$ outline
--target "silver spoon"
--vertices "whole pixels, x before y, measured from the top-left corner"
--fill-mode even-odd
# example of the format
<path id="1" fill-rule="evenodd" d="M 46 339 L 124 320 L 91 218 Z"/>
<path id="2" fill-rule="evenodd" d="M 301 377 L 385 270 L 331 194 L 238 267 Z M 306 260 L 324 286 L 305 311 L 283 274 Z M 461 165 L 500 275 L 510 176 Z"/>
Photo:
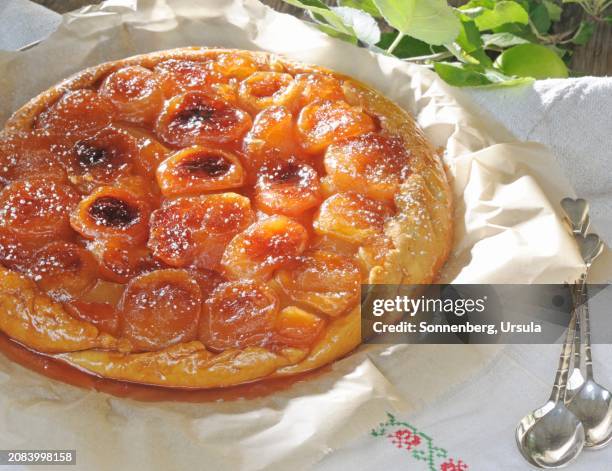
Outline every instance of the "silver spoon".
<path id="1" fill-rule="evenodd" d="M 594 449 L 601 448 L 612 440 L 612 394 L 609 390 L 595 382 L 593 373 L 590 332 L 590 319 L 587 296 L 586 273 L 581 278 L 581 289 L 579 293 L 581 304 L 579 312 L 581 317 L 580 323 L 584 332 L 584 353 L 585 377 L 566 405 L 579 419 L 583 424 L 586 437 L 585 447 Z M 600 241 L 591 254 L 585 260 L 588 271 L 593 261 L 603 252 L 603 243 Z M 578 352 L 575 359 L 579 362 L 573 369 L 580 368 L 580 357 Z M 575 379 L 575 385 L 580 384 Z"/>
<path id="2" fill-rule="evenodd" d="M 555 468 L 565 466 L 577 457 L 583 449 L 585 441 L 584 429 L 582 423 L 566 406 L 564 400 L 570 359 L 576 324 L 576 313 L 574 309 L 569 325 L 566 338 L 560 358 L 553 388 L 550 398 L 543 406 L 524 417 L 520 422 L 516 430 L 516 439 L 519 450 L 527 461 L 534 466 L 542 468 Z"/>
<path id="3" fill-rule="evenodd" d="M 582 423 L 565 405 L 566 388 L 572 344 L 575 340 L 577 317 L 576 309 L 573 310 L 566 338 L 563 348 L 552 392 L 548 402 L 523 418 L 516 429 L 516 439 L 518 447 L 522 454 L 529 463 L 540 468 L 556 468 L 566 465 L 577 457 L 583 449 L 585 441 L 584 429 Z M 585 200 L 566 198 L 561 203 L 574 235 L 582 234 L 588 224 L 588 204 Z"/>
<path id="4" fill-rule="evenodd" d="M 590 224 L 589 209 L 589 205 L 587 201 L 583 199 L 564 198 L 560 203 L 564 211 L 572 233 L 575 236 L 580 234 L 585 235 L 588 231 Z M 580 316 L 578 316 L 576 322 L 576 329 L 574 341 L 574 362 L 572 371 L 569 376 L 566 392 L 566 396 L 570 397 L 578 391 L 583 384 L 585 380 L 582 374 L 581 365 L 581 329 Z M 574 306 L 579 306 L 581 302 L 579 294 L 579 289 L 571 289 Z"/>
<path id="5" fill-rule="evenodd" d="M 586 280 L 588 272 L 594 260 L 603 252 L 604 244 L 596 234 L 586 234 L 589 226 L 589 205 L 584 199 L 565 198 L 561 203 L 579 247 L 586 269 L 579 282 L 575 302 L 575 306 L 580 306 L 574 343 L 574 367 L 569 379 L 567 389 L 568 397 L 567 406 L 581 421 L 585 430 L 586 439 L 585 446 L 594 449 L 603 447 L 612 440 L 612 393 L 594 381 L 592 363 L 590 331 L 590 320 Z M 582 375 L 581 360 L 581 330 L 584 331 L 585 342 L 584 347 L 586 378 Z"/>

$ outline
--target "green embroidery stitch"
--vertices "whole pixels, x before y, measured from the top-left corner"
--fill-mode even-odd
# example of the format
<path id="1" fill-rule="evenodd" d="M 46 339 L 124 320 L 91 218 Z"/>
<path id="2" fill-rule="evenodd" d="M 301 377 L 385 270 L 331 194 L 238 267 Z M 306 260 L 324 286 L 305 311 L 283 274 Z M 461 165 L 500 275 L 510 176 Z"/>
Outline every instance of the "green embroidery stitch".
<path id="1" fill-rule="evenodd" d="M 389 437 L 398 448 L 402 448 L 408 451 L 414 459 L 426 462 L 428 471 L 464 471 L 468 469 L 467 465 L 461 460 L 455 462 L 452 458 L 438 466 L 438 462 L 448 457 L 448 451 L 440 447 L 434 446 L 433 439 L 425 433 L 420 431 L 410 423 L 398 420 L 393 414 L 387 412 L 387 421 L 380 423 L 379 426 L 371 430 L 370 433 L 373 437 L 381 437 L 385 436 Z M 393 429 L 397 429 L 394 434 L 388 434 Z M 426 443 L 426 449 L 420 445 Z"/>

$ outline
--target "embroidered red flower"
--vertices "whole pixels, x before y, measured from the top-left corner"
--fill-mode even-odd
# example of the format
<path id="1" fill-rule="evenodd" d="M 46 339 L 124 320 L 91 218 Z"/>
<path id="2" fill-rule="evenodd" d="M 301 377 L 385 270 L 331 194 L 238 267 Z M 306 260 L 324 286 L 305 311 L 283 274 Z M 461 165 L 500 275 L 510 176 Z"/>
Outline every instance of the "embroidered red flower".
<path id="1" fill-rule="evenodd" d="M 405 448 L 406 450 L 410 450 L 414 447 L 418 446 L 421 442 L 421 438 L 410 430 L 403 428 L 405 429 L 400 429 L 389 435 L 388 436 L 393 444 L 398 448 Z"/>
<path id="2" fill-rule="evenodd" d="M 451 458 L 450 459 L 440 465 L 440 471 L 464 471 L 468 470 L 468 465 L 465 463 L 460 459 L 456 462 Z"/>

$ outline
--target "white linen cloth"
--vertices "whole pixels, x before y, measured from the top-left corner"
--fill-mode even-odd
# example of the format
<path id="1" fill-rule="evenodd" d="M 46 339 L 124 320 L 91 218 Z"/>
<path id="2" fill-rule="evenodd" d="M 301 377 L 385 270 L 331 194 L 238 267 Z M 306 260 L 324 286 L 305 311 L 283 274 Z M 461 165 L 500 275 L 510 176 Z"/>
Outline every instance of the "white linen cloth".
<path id="1" fill-rule="evenodd" d="M 455 461 L 456 467 L 441 468 L 443 460 L 435 460 L 432 468 L 426 461 L 413 459 L 406 449 L 394 448 L 387 437 L 374 437 L 365 429 L 362 438 L 340 449 L 330 450 L 326 457 L 316 465 L 316 469 L 330 470 L 347 469 L 396 469 L 453 471 L 502 469 L 507 470 L 529 469 L 514 447 L 514 428 L 519 419 L 532 408 L 540 406 L 549 395 L 560 346 L 547 346 L 509 346 L 483 371 L 470 378 L 431 407 L 397 419 L 412 424 L 432 438 L 437 446 L 443 447 Z M 612 159 L 611 139 L 612 133 L 612 78 L 582 78 L 578 79 L 540 81 L 530 86 L 496 89 L 465 89 L 466 99 L 474 102 L 522 140 L 534 140 L 549 146 L 578 194 L 591 202 L 593 225 L 608 241 L 612 240 L 612 172 L 607 168 Z M 32 10 L 30 2 L 23 0 L 8 0 L 13 7 L 10 18 L 15 18 L 15 6 L 21 6 L 21 24 L 38 25 L 35 29 L 44 38 L 54 21 L 50 15 L 45 23 L 38 8 Z M 612 448 L 597 452 L 585 452 L 569 470 L 603 471 L 609 469 L 612 458 Z M 612 356 L 612 346 L 594 345 L 595 370 L 602 383 L 612 387 L 612 363 L 604 361 Z M 10 35 L 0 34 L 0 49 L 12 50 L 30 44 L 35 40 L 33 28 L 13 28 Z M 415 345 L 424 350 L 423 356 L 430 355 L 432 364 L 436 361 L 435 349 Z M 0 18 L 0 31 L 8 31 L 7 19 L 4 14 Z M 428 378 L 414 377 L 415 390 Z M 462 468 L 457 459 L 463 460 L 470 468 Z"/>

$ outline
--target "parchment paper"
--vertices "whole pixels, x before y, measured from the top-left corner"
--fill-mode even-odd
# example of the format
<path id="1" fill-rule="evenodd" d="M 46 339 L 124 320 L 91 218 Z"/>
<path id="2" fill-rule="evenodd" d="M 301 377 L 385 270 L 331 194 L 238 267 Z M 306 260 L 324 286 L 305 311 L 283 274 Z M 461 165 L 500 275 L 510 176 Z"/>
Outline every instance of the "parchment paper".
<path id="1" fill-rule="evenodd" d="M 200 45 L 266 50 L 347 73 L 374 86 L 415 115 L 431 141 L 446 149 L 445 158 L 452 174 L 456 205 L 456 238 L 454 251 L 441 280 L 459 283 L 544 283 L 574 280 L 582 270 L 579 253 L 558 216 L 558 201 L 573 192 L 546 149 L 540 145 L 516 142 L 507 131 L 486 116 L 481 115 L 460 92 L 445 85 L 430 71 L 336 41 L 290 16 L 279 14 L 253 0 L 237 1 L 139 0 L 115 0 L 66 15 L 62 27 L 44 43 L 22 53 L 0 53 L 0 123 L 30 98 L 65 77 L 85 67 L 139 53 L 184 46 Z M 290 388 L 261 398 L 198 404 L 137 402 L 58 383 L 27 370 L 0 356 L 0 448 L 56 448 L 77 450 L 77 468 L 90 470 L 107 469 L 303 469 L 348 441 L 364 434 L 389 410 L 414 411 L 430 405 L 484 369 L 502 346 L 400 346 L 363 348 L 323 373 Z M 610 255 L 600 265 L 598 280 L 610 279 Z"/>

